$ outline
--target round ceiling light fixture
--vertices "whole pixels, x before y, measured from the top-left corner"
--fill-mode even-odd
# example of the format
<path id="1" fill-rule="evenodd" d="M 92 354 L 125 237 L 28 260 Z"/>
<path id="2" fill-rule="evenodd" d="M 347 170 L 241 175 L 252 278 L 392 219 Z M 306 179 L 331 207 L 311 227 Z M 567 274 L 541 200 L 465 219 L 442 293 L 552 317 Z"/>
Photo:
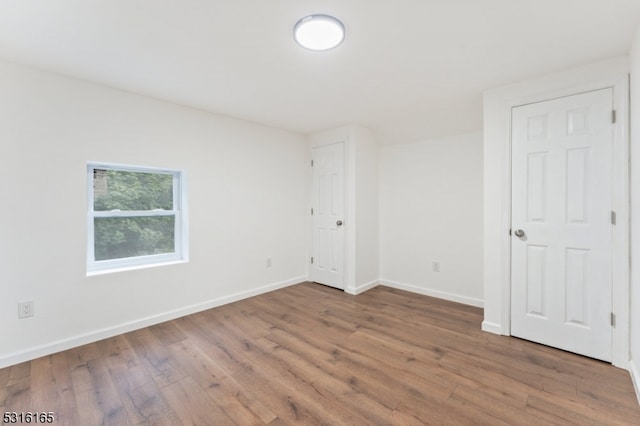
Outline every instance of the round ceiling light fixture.
<path id="1" fill-rule="evenodd" d="M 343 42 L 345 35 L 345 28 L 341 21 L 332 16 L 320 14 L 306 16 L 299 20 L 294 27 L 294 39 L 301 46 L 311 50 L 318 51 L 329 50 L 338 46 Z"/>

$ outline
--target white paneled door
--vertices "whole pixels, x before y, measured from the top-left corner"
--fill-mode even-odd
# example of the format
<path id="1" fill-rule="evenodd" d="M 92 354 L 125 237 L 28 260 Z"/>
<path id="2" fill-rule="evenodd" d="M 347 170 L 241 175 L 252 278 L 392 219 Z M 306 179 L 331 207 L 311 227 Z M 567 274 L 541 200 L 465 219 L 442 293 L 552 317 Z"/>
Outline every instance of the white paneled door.
<path id="1" fill-rule="evenodd" d="M 612 234 L 614 219 L 612 208 L 612 154 L 613 132 L 612 89 L 605 89 L 514 108 L 512 112 L 512 247 L 511 335 L 610 362 L 612 354 Z"/>
<path id="2" fill-rule="evenodd" d="M 312 232 L 312 249 L 310 275 L 310 280 L 344 290 L 344 149 L 344 142 L 312 148 L 312 192 L 311 196 Z"/>

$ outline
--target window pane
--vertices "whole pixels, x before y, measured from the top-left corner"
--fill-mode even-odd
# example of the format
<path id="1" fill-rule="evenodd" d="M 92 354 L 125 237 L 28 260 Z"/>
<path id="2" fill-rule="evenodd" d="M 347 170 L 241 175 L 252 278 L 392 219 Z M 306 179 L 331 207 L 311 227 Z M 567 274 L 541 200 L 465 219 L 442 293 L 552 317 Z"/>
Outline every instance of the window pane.
<path id="1" fill-rule="evenodd" d="M 175 216 L 156 216 L 154 217 L 128 217 L 94 218 L 95 236 L 95 260 L 97 261 L 141 256 L 158 254 L 173 253 L 175 249 L 174 228 Z"/>
<path id="2" fill-rule="evenodd" d="M 122 210 L 122 211 L 162 209 L 167 210 L 173 210 L 173 175 L 165 173 L 154 173 L 119 171 L 114 170 L 94 169 L 93 174 L 94 200 L 94 210 L 99 211 Z"/>

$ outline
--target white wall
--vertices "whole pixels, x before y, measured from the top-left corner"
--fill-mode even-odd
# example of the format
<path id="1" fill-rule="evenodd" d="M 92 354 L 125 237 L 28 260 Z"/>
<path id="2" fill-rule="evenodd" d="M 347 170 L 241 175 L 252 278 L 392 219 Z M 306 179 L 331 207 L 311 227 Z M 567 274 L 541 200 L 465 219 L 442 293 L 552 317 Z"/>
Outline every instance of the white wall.
<path id="1" fill-rule="evenodd" d="M 379 172 L 379 152 L 377 143 L 371 132 L 365 127 L 357 126 L 353 128 L 355 147 L 355 213 L 357 226 L 356 231 L 356 260 L 355 293 L 359 293 L 378 284 L 379 276 Z"/>
<path id="2" fill-rule="evenodd" d="M 383 284 L 416 292 L 479 306 L 483 304 L 483 141 L 481 132 L 403 145 L 384 146 L 380 148 L 380 277 Z M 440 272 L 432 272 L 432 261 L 440 261 Z"/>
<path id="3" fill-rule="evenodd" d="M 630 84 L 631 92 L 630 96 L 631 112 L 631 141 L 630 145 L 631 165 L 631 292 L 630 303 L 631 307 L 630 326 L 630 347 L 631 357 L 630 368 L 639 402 L 640 400 L 640 26 L 634 39 L 630 57 L 631 80 Z"/>
<path id="4" fill-rule="evenodd" d="M 0 367 L 16 362 L 296 282 L 306 279 L 306 238 L 307 155 L 306 138 L 299 135 L 207 113 L 31 69 L 0 62 L 0 226 Z M 185 264 L 86 277 L 86 161 L 98 161 L 180 169 L 187 171 L 190 225 L 190 262 Z M 35 318 L 17 320 L 17 303 L 24 300 L 35 300 Z M 272 257 L 272 268 L 266 268 L 266 257 Z"/>

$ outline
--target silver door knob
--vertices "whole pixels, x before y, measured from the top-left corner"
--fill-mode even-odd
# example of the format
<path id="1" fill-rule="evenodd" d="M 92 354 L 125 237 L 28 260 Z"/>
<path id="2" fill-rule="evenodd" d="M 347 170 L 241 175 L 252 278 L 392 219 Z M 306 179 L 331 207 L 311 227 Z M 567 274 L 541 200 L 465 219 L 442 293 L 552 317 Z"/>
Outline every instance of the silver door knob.
<path id="1" fill-rule="evenodd" d="M 514 232 L 515 236 L 516 236 L 520 238 L 525 236 L 525 232 L 521 229 L 518 229 Z"/>
<path id="2" fill-rule="evenodd" d="M 336 223 L 337 226 L 341 226 L 343 225 L 343 221 L 342 220 L 338 220 Z"/>

